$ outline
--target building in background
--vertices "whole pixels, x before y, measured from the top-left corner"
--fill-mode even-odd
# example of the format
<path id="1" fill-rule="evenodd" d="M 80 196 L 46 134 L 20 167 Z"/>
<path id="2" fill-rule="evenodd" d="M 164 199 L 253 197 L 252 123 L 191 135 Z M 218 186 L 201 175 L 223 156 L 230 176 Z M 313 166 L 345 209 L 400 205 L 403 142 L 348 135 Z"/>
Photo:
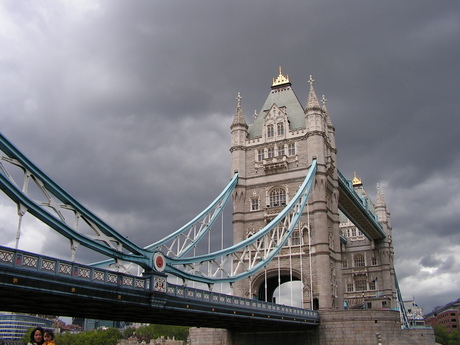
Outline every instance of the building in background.
<path id="1" fill-rule="evenodd" d="M 423 313 L 423 308 L 419 307 L 415 302 L 415 298 L 411 299 L 413 300 L 404 301 L 404 306 L 407 314 L 407 318 L 412 327 L 421 327 L 425 326 L 424 314 Z"/>
<path id="2" fill-rule="evenodd" d="M 459 331 L 460 327 L 459 318 L 460 302 L 460 298 L 455 301 L 449 303 L 444 306 L 440 307 L 436 307 L 432 312 L 427 314 L 424 316 L 426 325 L 433 327 L 437 325 L 441 325 L 445 327 L 448 334 L 454 331 Z"/>
<path id="3" fill-rule="evenodd" d="M 33 328 L 39 326 L 43 328 L 55 328 L 56 324 L 56 320 L 28 314 L 22 314 L 10 312 L 0 312 L 0 338 L 7 340 L 20 340 L 24 335 L 28 329 Z"/>
<path id="4" fill-rule="evenodd" d="M 94 319 L 78 318 L 76 317 L 72 319 L 72 324 L 81 327 L 79 328 L 85 331 L 88 331 L 101 328 L 114 328 L 123 329 L 127 327 L 127 323 L 121 321 L 117 321 L 99 320 Z"/>

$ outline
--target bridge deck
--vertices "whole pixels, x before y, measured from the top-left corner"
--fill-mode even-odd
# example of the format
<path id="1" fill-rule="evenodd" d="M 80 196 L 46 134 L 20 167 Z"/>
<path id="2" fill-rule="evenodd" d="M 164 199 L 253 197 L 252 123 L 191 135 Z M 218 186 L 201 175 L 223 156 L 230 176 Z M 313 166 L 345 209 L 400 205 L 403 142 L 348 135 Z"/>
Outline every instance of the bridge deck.
<path id="1" fill-rule="evenodd" d="M 178 325 L 234 329 L 272 329 L 280 327 L 284 329 L 302 329 L 320 324 L 317 312 L 303 309 L 263 302 L 166 283 L 166 276 L 156 274 L 146 277 L 138 277 L 100 269 L 8 248 L 0 247 L 0 298 L 2 310 L 100 319 Z"/>

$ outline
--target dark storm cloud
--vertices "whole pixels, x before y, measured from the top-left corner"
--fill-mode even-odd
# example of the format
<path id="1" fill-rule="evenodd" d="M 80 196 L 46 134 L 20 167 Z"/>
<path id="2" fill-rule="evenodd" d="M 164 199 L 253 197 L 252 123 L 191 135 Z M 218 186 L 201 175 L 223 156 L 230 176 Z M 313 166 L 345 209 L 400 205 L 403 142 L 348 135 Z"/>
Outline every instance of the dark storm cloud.
<path id="1" fill-rule="evenodd" d="M 457 299 L 459 278 L 452 269 L 459 258 L 455 253 L 444 254 L 459 242 L 456 213 L 460 205 L 459 189 L 460 153 L 458 147 L 460 70 L 458 37 L 460 33 L 460 5 L 455 1 L 431 2 L 405 1 L 368 2 L 242 1 L 213 2 L 209 1 L 117 1 L 19 2 L 10 0 L 0 4 L 0 43 L 3 48 L 0 57 L 0 114 L 3 133 L 46 172 L 80 201 L 125 235 L 144 246 L 181 226 L 214 199 L 230 179 L 229 128 L 236 105 L 235 95 L 240 91 L 247 122 L 252 123 L 252 114 L 262 106 L 281 65 L 285 74 L 289 74 L 296 93 L 303 105 L 307 100 L 309 74 L 313 76 L 318 97 L 325 94 L 330 115 L 336 129 L 339 169 L 350 179 L 356 170 L 370 195 L 375 196 L 375 184 L 380 184 L 392 216 L 396 268 L 404 294 L 415 295 L 418 303 L 427 309 Z M 434 262 L 440 263 L 438 272 L 449 272 L 454 287 L 445 284 L 437 296 L 432 296 Z M 64 246 L 55 248 L 64 254 Z"/>

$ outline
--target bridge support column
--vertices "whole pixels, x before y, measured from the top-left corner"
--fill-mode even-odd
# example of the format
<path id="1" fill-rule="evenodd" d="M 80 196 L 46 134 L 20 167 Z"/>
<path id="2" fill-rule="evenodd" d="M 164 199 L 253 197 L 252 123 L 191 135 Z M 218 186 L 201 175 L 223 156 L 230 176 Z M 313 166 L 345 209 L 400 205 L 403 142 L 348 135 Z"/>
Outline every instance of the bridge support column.
<path id="1" fill-rule="evenodd" d="M 258 331 L 254 332 L 250 331 L 243 331 L 220 329 L 198 328 L 190 328 L 190 345 L 275 345 L 283 344 L 296 345 L 319 345 L 318 334 L 317 328 L 314 328 L 303 331 L 287 331 L 281 329 L 277 331 Z"/>

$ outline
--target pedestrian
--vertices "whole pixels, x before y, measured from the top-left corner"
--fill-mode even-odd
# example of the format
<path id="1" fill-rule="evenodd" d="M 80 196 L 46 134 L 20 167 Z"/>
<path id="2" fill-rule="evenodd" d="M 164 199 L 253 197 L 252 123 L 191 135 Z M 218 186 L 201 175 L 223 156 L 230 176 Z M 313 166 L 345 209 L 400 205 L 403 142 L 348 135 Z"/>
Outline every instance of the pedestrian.
<path id="1" fill-rule="evenodd" d="M 44 329 L 41 327 L 37 327 L 33 329 L 30 335 L 30 343 L 29 341 L 28 345 L 42 345 L 44 340 L 43 335 L 44 337 Z"/>
<path id="2" fill-rule="evenodd" d="M 50 329 L 45 329 L 43 335 L 44 333 L 43 337 L 44 341 L 43 345 L 54 345 L 55 343 L 54 339 L 55 337 L 54 332 Z"/>

